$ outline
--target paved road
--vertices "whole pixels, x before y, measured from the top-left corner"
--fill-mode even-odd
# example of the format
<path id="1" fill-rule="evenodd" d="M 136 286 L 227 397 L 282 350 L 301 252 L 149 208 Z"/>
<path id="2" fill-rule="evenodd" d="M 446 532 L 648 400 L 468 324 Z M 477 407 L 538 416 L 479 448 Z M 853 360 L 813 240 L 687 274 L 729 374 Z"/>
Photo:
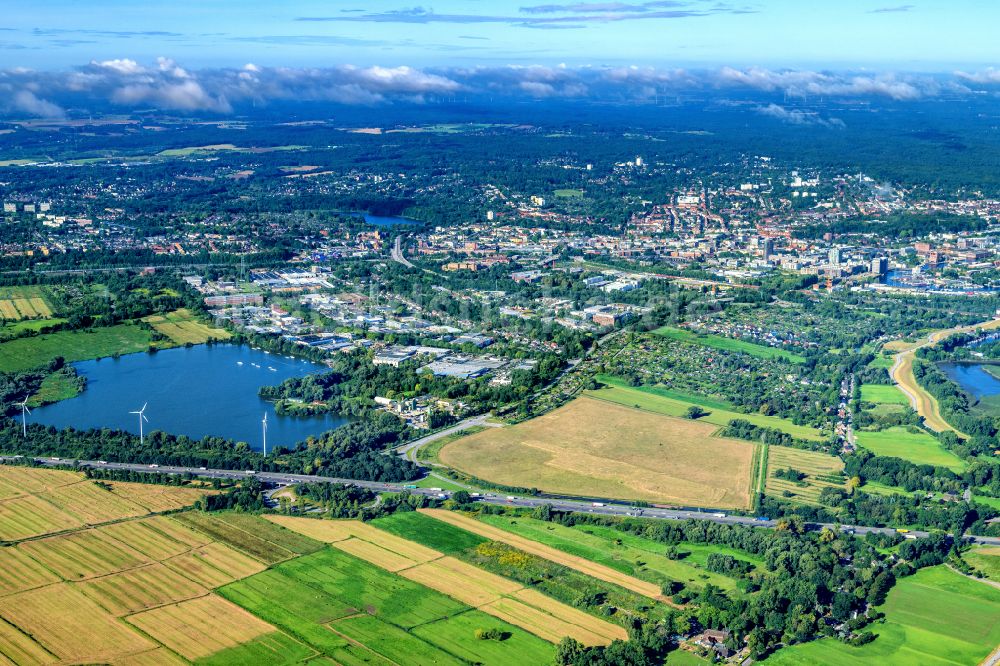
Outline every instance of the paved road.
<path id="1" fill-rule="evenodd" d="M 447 492 L 431 488 L 418 488 L 408 484 L 388 483 L 308 475 L 183 467 L 50 458 L 35 458 L 36 462 L 44 466 L 74 466 L 152 473 L 189 474 L 204 478 L 216 478 L 230 480 L 257 478 L 265 482 L 281 485 L 306 482 L 319 482 L 349 484 L 381 492 L 400 492 L 407 489 L 411 493 L 434 497 L 448 497 Z M 593 502 L 546 497 L 506 495 L 498 493 L 486 493 L 476 499 L 489 504 L 531 508 L 548 505 L 559 510 L 572 511 L 614 516 L 639 516 L 645 518 L 667 520 L 699 519 L 726 524 L 739 524 L 762 528 L 775 528 L 777 521 L 744 516 L 729 515 L 721 511 L 655 508 L 637 508 L 628 504 L 606 500 Z M 817 524 L 817 528 L 829 527 L 862 535 L 870 532 L 888 534 L 894 533 L 895 529 L 845 525 Z M 1000 537 L 973 537 L 976 543 L 1000 546 Z M 914 531 L 908 533 L 914 537 L 928 536 L 928 532 Z M 0 457 L 0 462 L 15 462 L 20 457 Z"/>
<path id="2" fill-rule="evenodd" d="M 408 267 L 413 268 L 413 264 L 404 257 L 402 250 L 402 236 L 397 236 L 395 240 L 394 245 L 391 251 L 391 259 L 399 263 Z"/>
<path id="3" fill-rule="evenodd" d="M 502 424 L 488 422 L 489 414 L 484 414 L 464 420 L 455 425 L 410 442 L 397 449 L 397 452 L 404 458 L 412 462 L 417 463 L 417 451 L 421 448 L 432 442 L 455 433 L 477 426 L 486 427 L 500 427 Z"/>

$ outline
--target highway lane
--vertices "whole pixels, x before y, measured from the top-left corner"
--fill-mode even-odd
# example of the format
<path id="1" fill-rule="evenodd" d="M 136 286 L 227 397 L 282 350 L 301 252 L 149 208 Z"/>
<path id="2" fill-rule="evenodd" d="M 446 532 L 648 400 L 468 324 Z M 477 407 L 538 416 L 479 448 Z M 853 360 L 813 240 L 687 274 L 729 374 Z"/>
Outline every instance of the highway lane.
<path id="1" fill-rule="evenodd" d="M 146 473 L 189 474 L 203 478 L 230 480 L 257 478 L 263 482 L 281 485 L 308 482 L 348 484 L 378 492 L 401 492 L 405 490 L 415 494 L 444 499 L 451 494 L 439 488 L 419 488 L 409 484 L 389 483 L 299 474 L 214 469 L 52 458 L 34 458 L 42 466 L 55 467 L 75 466 Z M 479 501 L 495 505 L 531 508 L 548 505 L 558 510 L 622 517 L 630 516 L 662 520 L 704 520 L 725 524 L 738 524 L 758 528 L 775 528 L 779 522 L 755 517 L 730 515 L 722 511 L 645 507 L 639 508 L 628 504 L 606 500 L 594 502 L 559 498 L 513 495 L 498 493 L 487 493 L 474 497 Z M 830 528 L 862 535 L 869 533 L 894 534 L 896 529 L 860 526 L 809 523 L 812 529 Z M 1000 537 L 978 537 L 970 537 L 975 543 L 1000 546 Z M 914 530 L 907 533 L 909 537 L 928 537 L 928 532 Z M 6 457 L 0 456 L 0 462 L 17 462 L 22 456 Z"/>

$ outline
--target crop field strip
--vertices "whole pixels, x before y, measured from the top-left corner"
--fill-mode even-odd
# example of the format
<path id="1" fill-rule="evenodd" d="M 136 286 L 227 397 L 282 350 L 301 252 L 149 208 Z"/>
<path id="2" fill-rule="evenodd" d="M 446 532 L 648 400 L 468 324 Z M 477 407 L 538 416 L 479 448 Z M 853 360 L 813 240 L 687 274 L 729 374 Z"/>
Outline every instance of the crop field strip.
<path id="1" fill-rule="evenodd" d="M 569 634 L 586 645 L 608 644 L 615 638 L 627 639 L 625 630 L 543 595 L 544 607 L 536 606 L 540 598 L 533 596 L 513 598 L 524 589 L 523 585 L 389 533 L 356 521 L 340 521 L 340 527 L 327 533 L 337 540 L 331 542 L 331 546 L 427 587 L 444 593 L 453 598 L 549 640 L 553 633 L 551 627 L 558 626 L 563 633 L 554 642 Z M 302 527 L 305 533 L 317 534 L 317 528 L 304 524 L 315 520 L 307 518 L 285 518 L 276 522 L 292 529 Z"/>
<path id="2" fill-rule="evenodd" d="M 623 573 L 611 568 L 557 549 L 455 512 L 433 509 L 420 509 L 420 513 L 492 540 L 506 543 L 521 550 L 575 570 L 590 576 L 619 586 L 655 600 L 663 601 L 662 591 L 659 586 Z"/>
<path id="3" fill-rule="evenodd" d="M 765 494 L 776 497 L 782 497 L 785 491 L 792 493 L 791 500 L 815 505 L 819 504 L 819 496 L 825 488 L 845 489 L 846 479 L 842 477 L 843 463 L 840 459 L 821 453 L 771 445 L 768 450 L 767 473 Z M 788 480 L 774 477 L 776 470 L 784 470 L 790 468 L 807 475 L 802 481 L 804 485 Z"/>

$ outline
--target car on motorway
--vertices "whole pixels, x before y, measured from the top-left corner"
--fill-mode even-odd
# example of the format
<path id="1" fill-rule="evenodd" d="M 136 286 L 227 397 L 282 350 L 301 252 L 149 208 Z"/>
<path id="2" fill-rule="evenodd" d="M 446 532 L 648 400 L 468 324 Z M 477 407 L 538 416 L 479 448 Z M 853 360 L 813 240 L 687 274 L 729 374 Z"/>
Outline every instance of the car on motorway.
<path id="1" fill-rule="evenodd" d="M 149 465 L 150 468 L 158 468 L 159 466 L 159 465 L 154 463 Z"/>

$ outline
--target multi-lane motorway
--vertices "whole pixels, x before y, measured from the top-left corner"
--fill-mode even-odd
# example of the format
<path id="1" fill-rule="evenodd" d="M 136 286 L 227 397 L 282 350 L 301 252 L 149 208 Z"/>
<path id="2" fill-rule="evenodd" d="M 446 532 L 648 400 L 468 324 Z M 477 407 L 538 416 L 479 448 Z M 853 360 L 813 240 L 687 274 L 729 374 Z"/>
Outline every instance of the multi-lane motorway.
<path id="1" fill-rule="evenodd" d="M 204 478 L 215 478 L 231 480 L 256 478 L 268 484 L 285 485 L 306 482 L 320 482 L 350 484 L 379 492 L 401 492 L 406 490 L 414 494 L 440 498 L 447 497 L 449 493 L 441 488 L 421 488 L 406 484 L 376 482 L 308 475 L 185 467 L 52 458 L 34 458 L 39 465 L 54 467 L 73 466 L 149 473 L 188 474 Z M 628 504 L 605 500 L 586 501 L 542 496 L 528 496 L 486 493 L 475 498 L 480 501 L 491 504 L 532 508 L 548 504 L 557 510 L 583 512 L 614 516 L 640 516 L 644 518 L 667 520 L 699 519 L 726 524 L 739 524 L 762 528 L 775 528 L 777 521 L 745 516 L 730 515 L 722 511 L 656 508 L 638 508 Z M 887 534 L 896 533 L 895 529 L 847 525 L 813 524 L 816 529 L 827 527 L 862 535 L 870 532 Z M 972 537 L 977 544 L 1000 545 L 1000 537 Z M 907 534 L 914 537 L 928 536 L 927 532 L 913 530 Z M 17 462 L 21 457 L 0 457 L 0 462 Z"/>

